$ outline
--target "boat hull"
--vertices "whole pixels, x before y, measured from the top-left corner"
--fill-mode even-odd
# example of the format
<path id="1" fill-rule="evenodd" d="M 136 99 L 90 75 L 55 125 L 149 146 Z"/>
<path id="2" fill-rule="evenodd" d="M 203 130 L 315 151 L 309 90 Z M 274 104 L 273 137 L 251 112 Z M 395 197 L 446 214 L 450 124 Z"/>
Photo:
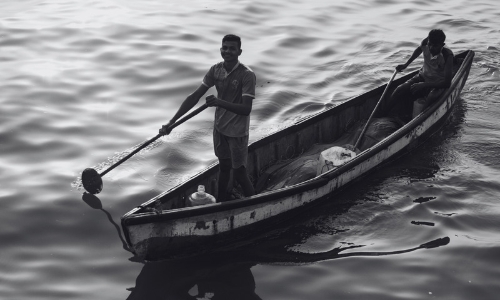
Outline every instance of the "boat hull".
<path id="1" fill-rule="evenodd" d="M 213 187 L 217 168 L 217 164 L 193 177 L 190 181 L 156 197 L 122 217 L 122 226 L 129 245 L 139 257 L 149 260 L 156 260 L 196 254 L 223 248 L 239 241 L 248 242 L 248 237 L 266 231 L 276 223 L 300 213 L 305 206 L 320 202 L 324 199 L 335 202 L 335 194 L 356 180 L 419 145 L 445 121 L 466 82 L 474 54 L 471 50 L 463 54 L 463 63 L 453 79 L 451 86 L 437 102 L 401 128 L 372 147 L 363 151 L 342 166 L 299 184 L 247 198 L 224 203 L 209 204 L 202 207 L 175 208 L 186 196 L 192 185 L 203 184 Z M 306 136 L 321 141 L 328 134 L 323 128 L 333 125 L 340 120 L 344 122 L 354 115 L 360 120 L 367 115 L 358 111 L 370 111 L 384 86 L 364 95 L 359 97 L 351 106 L 342 107 L 328 114 L 319 114 L 296 124 L 295 133 L 291 130 L 272 135 L 251 145 L 250 150 L 254 167 L 253 172 L 258 175 L 265 165 L 286 155 L 292 146 L 303 151 L 304 144 L 308 143 Z M 154 205 L 164 205 L 161 213 L 142 212 L 141 208 Z M 288 141 L 286 150 L 279 150 L 284 140 Z M 398 82 L 402 82 L 414 74 L 409 74 Z M 339 136 L 334 134 L 329 139 L 331 140 Z"/>

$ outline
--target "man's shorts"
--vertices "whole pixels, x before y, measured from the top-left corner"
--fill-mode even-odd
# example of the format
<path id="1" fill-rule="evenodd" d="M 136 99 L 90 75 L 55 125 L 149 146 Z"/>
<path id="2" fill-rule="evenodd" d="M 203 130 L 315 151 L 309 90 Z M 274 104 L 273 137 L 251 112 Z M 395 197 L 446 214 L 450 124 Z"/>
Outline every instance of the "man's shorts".
<path id="1" fill-rule="evenodd" d="M 231 159 L 232 166 L 233 170 L 242 166 L 247 167 L 248 149 L 248 145 L 249 137 L 248 135 L 241 137 L 229 137 L 222 134 L 214 128 L 213 136 L 214 142 L 214 151 L 216 156 L 220 159 Z"/>

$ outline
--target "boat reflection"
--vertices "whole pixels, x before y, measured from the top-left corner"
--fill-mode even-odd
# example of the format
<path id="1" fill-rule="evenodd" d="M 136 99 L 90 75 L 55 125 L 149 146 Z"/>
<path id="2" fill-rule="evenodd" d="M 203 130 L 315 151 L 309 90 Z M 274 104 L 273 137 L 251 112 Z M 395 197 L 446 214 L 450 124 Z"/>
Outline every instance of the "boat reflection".
<path id="1" fill-rule="evenodd" d="M 384 252 L 356 252 L 342 253 L 342 252 L 364 246 L 351 246 L 333 249 L 329 251 L 318 253 L 302 253 L 291 251 L 276 251 L 268 248 L 269 244 L 264 243 L 245 251 L 234 251 L 212 254 L 189 259 L 155 262 L 147 262 L 144 266 L 136 280 L 136 286 L 132 288 L 128 300 L 137 299 L 197 299 L 201 300 L 240 299 L 261 299 L 255 292 L 256 287 L 255 280 L 251 271 L 252 267 L 259 264 L 274 264 L 299 265 L 340 258 L 359 256 L 380 256 L 406 253 L 422 249 L 428 249 L 447 245 L 450 240 L 447 236 L 407 249 Z"/>
<path id="2" fill-rule="evenodd" d="M 203 259 L 175 261 L 147 262 L 136 280 L 136 286 L 132 288 L 128 300 L 137 299 L 147 299 L 151 300 L 158 299 L 207 299 L 205 300 L 232 299 L 253 300 L 261 299 L 255 292 L 256 284 L 250 268 L 255 264 L 243 262 L 239 263 L 221 260 L 212 260 L 209 256 Z"/>

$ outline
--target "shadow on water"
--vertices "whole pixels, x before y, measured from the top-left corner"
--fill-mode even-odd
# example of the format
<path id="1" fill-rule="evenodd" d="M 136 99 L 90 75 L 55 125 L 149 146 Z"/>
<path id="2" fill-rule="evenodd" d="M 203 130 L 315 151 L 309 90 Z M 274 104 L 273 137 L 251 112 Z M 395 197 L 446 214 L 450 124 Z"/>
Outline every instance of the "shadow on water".
<path id="1" fill-rule="evenodd" d="M 128 300 L 137 299 L 147 299 L 151 300 L 160 299 L 210 299 L 214 300 L 221 299 L 261 299 L 255 292 L 256 285 L 251 269 L 255 264 L 250 262 L 233 262 L 221 260 L 214 260 L 211 256 L 190 261 L 173 261 L 151 262 L 146 263 L 137 278 L 135 287 L 130 289 L 131 291 Z"/>
<path id="2" fill-rule="evenodd" d="M 97 209 L 103 211 L 106 215 L 111 224 L 114 226 L 122 243 L 123 247 L 126 251 L 132 252 L 128 246 L 122 235 L 121 229 L 118 224 L 114 221 L 110 213 L 103 208 L 101 200 L 96 196 L 85 192 L 82 196 L 82 200 L 93 209 Z"/>
<path id="3" fill-rule="evenodd" d="M 345 251 L 363 246 L 350 246 L 319 253 L 305 253 L 290 251 L 279 251 L 270 250 L 265 243 L 245 251 L 236 251 L 212 254 L 194 258 L 171 261 L 151 262 L 146 263 L 137 278 L 135 287 L 129 289 L 131 293 L 127 300 L 138 299 L 209 299 L 213 300 L 224 299 L 261 299 L 255 292 L 256 286 L 254 277 L 251 271 L 252 267 L 258 264 L 269 264 L 302 265 L 327 260 L 359 256 L 379 256 L 401 254 L 423 249 L 429 249 L 447 245 L 451 241 L 447 236 L 407 249 L 384 252 L 359 252 L 341 253 Z"/>

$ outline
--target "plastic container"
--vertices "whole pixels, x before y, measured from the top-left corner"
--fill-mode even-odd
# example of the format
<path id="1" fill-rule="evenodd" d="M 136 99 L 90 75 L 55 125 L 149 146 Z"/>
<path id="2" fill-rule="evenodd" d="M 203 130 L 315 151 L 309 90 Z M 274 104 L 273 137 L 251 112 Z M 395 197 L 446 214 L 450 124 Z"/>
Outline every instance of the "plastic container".
<path id="1" fill-rule="evenodd" d="M 426 98 L 422 97 L 424 98 L 420 98 L 414 101 L 413 105 L 413 109 L 412 118 L 414 118 L 420 114 L 424 109 L 426 104 Z"/>
<path id="2" fill-rule="evenodd" d="M 190 195 L 187 201 L 186 205 L 189 207 L 203 205 L 215 203 L 216 201 L 215 197 L 205 192 L 205 188 L 203 184 L 198 186 L 198 191 Z"/>
<path id="3" fill-rule="evenodd" d="M 356 156 L 355 152 L 342 147 L 335 146 L 325 150 L 320 153 L 316 176 L 326 172 L 339 166 L 350 160 Z"/>

